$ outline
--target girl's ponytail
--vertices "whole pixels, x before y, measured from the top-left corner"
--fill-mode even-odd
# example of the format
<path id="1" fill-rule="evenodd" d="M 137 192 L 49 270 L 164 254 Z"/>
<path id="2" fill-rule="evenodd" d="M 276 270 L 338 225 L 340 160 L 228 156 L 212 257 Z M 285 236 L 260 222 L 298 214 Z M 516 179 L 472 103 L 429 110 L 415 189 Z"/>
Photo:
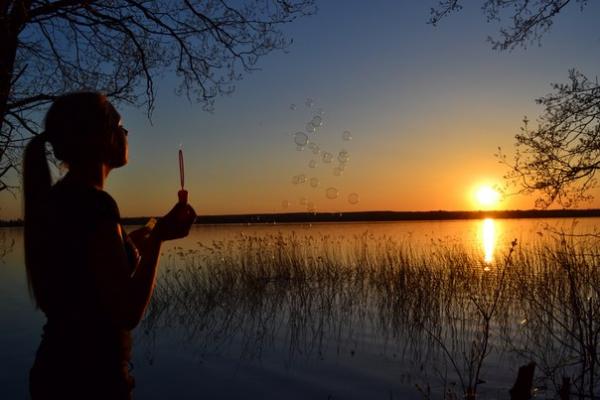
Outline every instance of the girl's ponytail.
<path id="1" fill-rule="evenodd" d="M 43 310 L 46 305 L 44 298 L 45 289 L 44 268 L 44 260 L 49 256 L 45 245 L 48 239 L 46 230 L 48 214 L 48 197 L 52 183 L 50 171 L 46 155 L 46 144 L 47 136 L 45 132 L 32 138 L 27 145 L 24 152 L 23 171 L 24 224 L 25 261 L 29 291 L 37 307 Z"/>

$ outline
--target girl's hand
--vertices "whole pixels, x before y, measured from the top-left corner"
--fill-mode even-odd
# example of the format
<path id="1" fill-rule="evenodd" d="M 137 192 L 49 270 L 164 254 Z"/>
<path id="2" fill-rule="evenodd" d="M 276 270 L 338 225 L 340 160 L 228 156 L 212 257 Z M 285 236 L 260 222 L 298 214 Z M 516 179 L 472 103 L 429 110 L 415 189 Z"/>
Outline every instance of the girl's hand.
<path id="1" fill-rule="evenodd" d="M 149 236 L 152 230 L 149 226 L 145 226 L 127 234 L 127 239 L 132 242 L 135 247 L 139 249 L 142 248 L 144 242 Z"/>
<path id="2" fill-rule="evenodd" d="M 158 220 L 153 231 L 158 238 L 163 241 L 182 238 L 188 235 L 189 231 L 197 216 L 194 210 L 190 205 L 183 203 L 177 203 L 165 216 Z"/>

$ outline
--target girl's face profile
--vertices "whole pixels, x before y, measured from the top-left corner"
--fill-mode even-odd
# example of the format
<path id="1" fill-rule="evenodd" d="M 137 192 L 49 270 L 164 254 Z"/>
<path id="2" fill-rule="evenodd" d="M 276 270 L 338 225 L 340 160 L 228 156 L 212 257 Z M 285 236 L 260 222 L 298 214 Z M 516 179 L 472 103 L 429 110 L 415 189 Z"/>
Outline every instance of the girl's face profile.
<path id="1" fill-rule="evenodd" d="M 115 109 L 111 105 L 112 120 L 117 121 L 116 124 L 111 124 L 112 127 L 109 133 L 109 141 L 108 145 L 109 153 L 107 164 L 112 168 L 118 168 L 127 164 L 128 158 L 128 144 L 127 137 L 128 131 L 123 126 L 122 118 Z"/>

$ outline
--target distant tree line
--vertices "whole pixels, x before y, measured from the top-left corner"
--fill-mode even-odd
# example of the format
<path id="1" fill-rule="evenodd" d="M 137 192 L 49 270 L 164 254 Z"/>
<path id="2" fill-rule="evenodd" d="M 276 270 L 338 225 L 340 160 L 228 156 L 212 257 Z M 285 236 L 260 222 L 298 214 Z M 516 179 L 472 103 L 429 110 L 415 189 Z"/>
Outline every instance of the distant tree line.
<path id="1" fill-rule="evenodd" d="M 500 219 L 523 218 L 577 218 L 600 217 L 600 209 L 533 209 L 530 210 L 465 211 L 369 211 L 359 212 L 325 213 L 300 212 L 294 213 L 247 214 L 221 215 L 203 215 L 198 217 L 195 223 L 207 225 L 226 224 L 258 224 L 338 222 L 368 222 L 391 221 L 423 221 L 446 220 L 465 220 L 491 218 Z M 125 225 L 144 225 L 151 217 L 126 217 L 120 221 Z M 0 220 L 0 227 L 23 226 L 23 219 L 14 220 Z"/>

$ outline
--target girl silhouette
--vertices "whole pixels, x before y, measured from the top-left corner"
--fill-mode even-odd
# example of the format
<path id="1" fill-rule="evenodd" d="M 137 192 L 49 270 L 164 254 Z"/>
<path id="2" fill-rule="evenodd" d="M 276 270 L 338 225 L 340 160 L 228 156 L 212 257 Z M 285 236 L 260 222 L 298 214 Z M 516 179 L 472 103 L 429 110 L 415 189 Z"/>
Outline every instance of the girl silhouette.
<path id="1" fill-rule="evenodd" d="M 30 291 L 37 307 L 43 311 L 47 318 L 34 364 L 30 372 L 30 392 L 33 399 L 130 399 L 133 385 L 129 372 L 131 345 L 130 331 L 139 323 L 152 295 L 162 241 L 186 237 L 196 216 L 194 209 L 185 203 L 179 203 L 151 229 L 143 228 L 126 235 L 121 225 L 118 207 L 112 197 L 102 189 L 110 171 L 127 163 L 127 131 L 121 124 L 120 115 L 103 94 L 87 92 L 67 94 L 56 99 L 45 116 L 45 131 L 31 140 L 25 150 L 23 175 L 25 222 L 25 261 Z M 46 142 L 51 144 L 55 157 L 66 165 L 68 173 L 53 186 L 46 155 Z"/>

